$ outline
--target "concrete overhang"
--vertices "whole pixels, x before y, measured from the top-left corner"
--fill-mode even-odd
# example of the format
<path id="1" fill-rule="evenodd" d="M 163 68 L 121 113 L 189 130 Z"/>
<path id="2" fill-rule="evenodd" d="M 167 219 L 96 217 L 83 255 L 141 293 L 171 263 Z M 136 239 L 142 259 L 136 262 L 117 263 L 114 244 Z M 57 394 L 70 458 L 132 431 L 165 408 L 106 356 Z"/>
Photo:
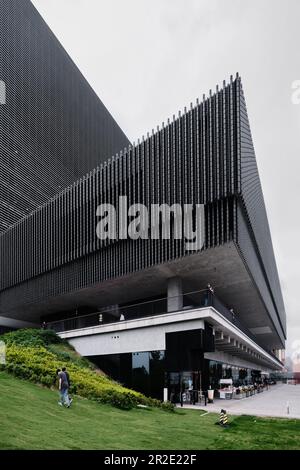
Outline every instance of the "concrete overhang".
<path id="1" fill-rule="evenodd" d="M 217 351 L 225 351 L 232 355 L 249 361 L 254 364 L 276 370 L 283 368 L 279 360 L 274 357 L 257 344 L 243 332 L 212 307 L 206 308 L 197 308 L 168 313 L 155 316 L 83 328 L 59 333 L 61 337 L 68 340 L 78 352 L 85 356 L 105 355 L 166 349 L 166 333 L 197 329 L 203 329 L 206 321 L 215 329 L 215 346 Z"/>
<path id="2" fill-rule="evenodd" d="M 205 288 L 208 282 L 214 286 L 216 294 L 228 308 L 233 308 L 236 314 L 244 325 L 249 329 L 256 329 L 259 341 L 268 349 L 283 349 L 283 336 L 279 334 L 280 328 L 278 321 L 275 326 L 269 314 L 258 289 L 250 275 L 235 243 L 231 242 L 218 247 L 206 250 L 200 253 L 192 253 L 186 256 L 170 262 L 158 265 L 94 285 L 87 288 L 55 296 L 42 297 L 39 302 L 24 304 L 22 294 L 18 295 L 18 286 L 0 293 L 0 313 L 4 316 L 31 322 L 40 321 L 41 315 L 49 315 L 59 312 L 67 312 L 82 307 L 92 308 L 96 311 L 103 306 L 115 304 L 133 303 L 141 299 L 160 295 L 166 297 L 168 279 L 177 276 L 182 279 L 184 292 L 198 291 Z M 7 311 L 6 306 L 13 295 L 15 306 L 13 310 Z M 192 300 L 197 304 L 198 299 L 196 294 Z M 72 275 L 76 276 L 76 269 Z M 28 284 L 36 281 L 32 279 Z M 22 291 L 23 283 L 19 287 Z"/>

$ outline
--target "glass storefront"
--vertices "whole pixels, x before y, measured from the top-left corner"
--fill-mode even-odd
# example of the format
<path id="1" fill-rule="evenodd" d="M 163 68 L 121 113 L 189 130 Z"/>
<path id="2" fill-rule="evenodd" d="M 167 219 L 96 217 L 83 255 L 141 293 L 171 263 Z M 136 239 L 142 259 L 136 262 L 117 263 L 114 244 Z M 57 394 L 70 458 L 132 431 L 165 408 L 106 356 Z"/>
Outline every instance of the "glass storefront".
<path id="1" fill-rule="evenodd" d="M 165 351 L 152 351 L 148 352 L 129 353 L 97 356 L 90 356 L 90 360 L 96 364 L 101 369 L 113 378 L 125 386 L 157 399 L 163 400 L 163 391 L 165 384 Z"/>
<path id="2" fill-rule="evenodd" d="M 169 396 L 169 400 L 174 403 L 179 403 L 181 400 L 181 393 L 184 402 L 193 402 L 197 397 L 198 392 L 201 390 L 201 380 L 202 376 L 201 371 L 182 371 L 180 372 L 168 372 L 166 375 L 166 387 L 168 388 Z"/>
<path id="3" fill-rule="evenodd" d="M 186 360 L 183 362 L 184 348 L 170 351 L 173 353 L 167 364 L 166 351 L 157 351 L 128 353 L 104 356 L 90 357 L 102 370 L 124 385 L 148 396 L 163 400 L 163 393 L 165 386 L 168 390 L 168 399 L 175 403 L 180 403 L 183 396 L 183 402 L 191 403 L 196 402 L 199 393 L 208 390 L 209 386 L 213 389 L 219 389 L 220 379 L 232 379 L 234 386 L 249 385 L 256 382 L 260 382 L 260 371 L 211 360 L 201 360 L 201 355 L 198 350 L 191 350 L 186 356 Z M 193 356 L 197 359 L 192 360 Z"/>
<path id="4" fill-rule="evenodd" d="M 209 363 L 209 385 L 214 389 L 218 389 L 220 379 L 233 379 L 233 386 L 248 385 L 260 380 L 258 380 L 260 376 L 260 372 L 253 370 L 249 368 L 244 368 L 228 364 L 210 360 Z"/>
<path id="5" fill-rule="evenodd" d="M 165 351 L 153 351 L 151 352 L 144 352 L 132 353 L 132 388 L 145 394 L 163 400 L 164 376 L 164 367 Z"/>

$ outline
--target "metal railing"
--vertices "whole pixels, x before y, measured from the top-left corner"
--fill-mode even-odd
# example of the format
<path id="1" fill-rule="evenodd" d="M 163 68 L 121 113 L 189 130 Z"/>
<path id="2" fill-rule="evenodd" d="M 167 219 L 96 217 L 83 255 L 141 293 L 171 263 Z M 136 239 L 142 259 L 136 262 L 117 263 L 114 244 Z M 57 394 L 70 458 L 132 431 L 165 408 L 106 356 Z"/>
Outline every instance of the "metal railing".
<path id="1" fill-rule="evenodd" d="M 219 300 L 217 296 L 213 295 L 212 298 L 212 306 L 227 319 L 241 331 L 271 356 L 275 359 L 282 365 L 281 361 L 277 357 L 272 351 L 266 350 L 265 346 L 261 343 L 253 333 L 251 333 L 249 329 L 242 323 L 238 315 L 233 311 L 229 309 Z"/>
<path id="2" fill-rule="evenodd" d="M 178 298 L 182 298 L 182 305 L 177 311 L 187 310 L 208 307 L 213 307 L 223 316 L 253 341 L 280 363 L 279 359 L 270 351 L 266 351 L 265 347 L 258 340 L 241 321 L 237 313 L 225 306 L 219 298 L 212 292 L 208 289 L 204 289 L 186 293 L 180 296 L 169 297 L 165 297 L 157 299 L 120 307 L 117 305 L 102 309 L 96 312 L 84 315 L 77 315 L 73 317 L 47 323 L 48 328 L 52 329 L 58 333 L 73 330 L 120 322 L 125 321 L 145 318 L 170 313 L 175 313 L 177 310 L 168 311 L 168 302 L 171 302 Z"/>
<path id="3" fill-rule="evenodd" d="M 120 322 L 124 320 L 132 320 L 166 313 L 166 303 L 164 298 L 145 302 L 122 307 L 114 306 L 114 308 L 109 308 L 101 309 L 96 312 L 84 315 L 77 315 L 74 317 L 47 323 L 48 327 L 57 332 L 67 331 L 82 328 L 90 327 Z"/>

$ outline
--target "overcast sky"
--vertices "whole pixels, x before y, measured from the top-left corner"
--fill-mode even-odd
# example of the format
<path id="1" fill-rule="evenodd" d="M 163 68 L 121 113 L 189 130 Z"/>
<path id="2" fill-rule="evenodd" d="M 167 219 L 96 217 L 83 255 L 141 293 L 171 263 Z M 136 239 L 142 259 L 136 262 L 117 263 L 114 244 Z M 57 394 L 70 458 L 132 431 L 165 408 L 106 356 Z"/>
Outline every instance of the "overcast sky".
<path id="1" fill-rule="evenodd" d="M 299 304 L 300 298 L 299 271 L 300 217 L 298 204 L 300 200 L 300 104 L 292 104 L 292 83 L 300 78 L 300 0 L 68 0 L 32 0 L 37 8 L 89 82 L 131 141 L 135 140 L 215 86 L 238 71 L 242 77 L 257 158 L 271 229 L 274 247 L 285 303 L 288 321 L 288 349 L 291 350 L 293 341 L 300 340 L 300 323 Z"/>

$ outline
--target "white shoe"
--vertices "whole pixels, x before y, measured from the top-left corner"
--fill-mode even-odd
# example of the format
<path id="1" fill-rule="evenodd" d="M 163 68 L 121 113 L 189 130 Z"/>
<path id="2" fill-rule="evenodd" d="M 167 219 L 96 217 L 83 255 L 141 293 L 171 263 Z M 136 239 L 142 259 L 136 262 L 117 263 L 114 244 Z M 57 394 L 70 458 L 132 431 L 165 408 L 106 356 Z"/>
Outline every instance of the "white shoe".
<path id="1" fill-rule="evenodd" d="M 60 402 L 58 402 L 58 405 L 62 406 L 64 405 Z"/>

